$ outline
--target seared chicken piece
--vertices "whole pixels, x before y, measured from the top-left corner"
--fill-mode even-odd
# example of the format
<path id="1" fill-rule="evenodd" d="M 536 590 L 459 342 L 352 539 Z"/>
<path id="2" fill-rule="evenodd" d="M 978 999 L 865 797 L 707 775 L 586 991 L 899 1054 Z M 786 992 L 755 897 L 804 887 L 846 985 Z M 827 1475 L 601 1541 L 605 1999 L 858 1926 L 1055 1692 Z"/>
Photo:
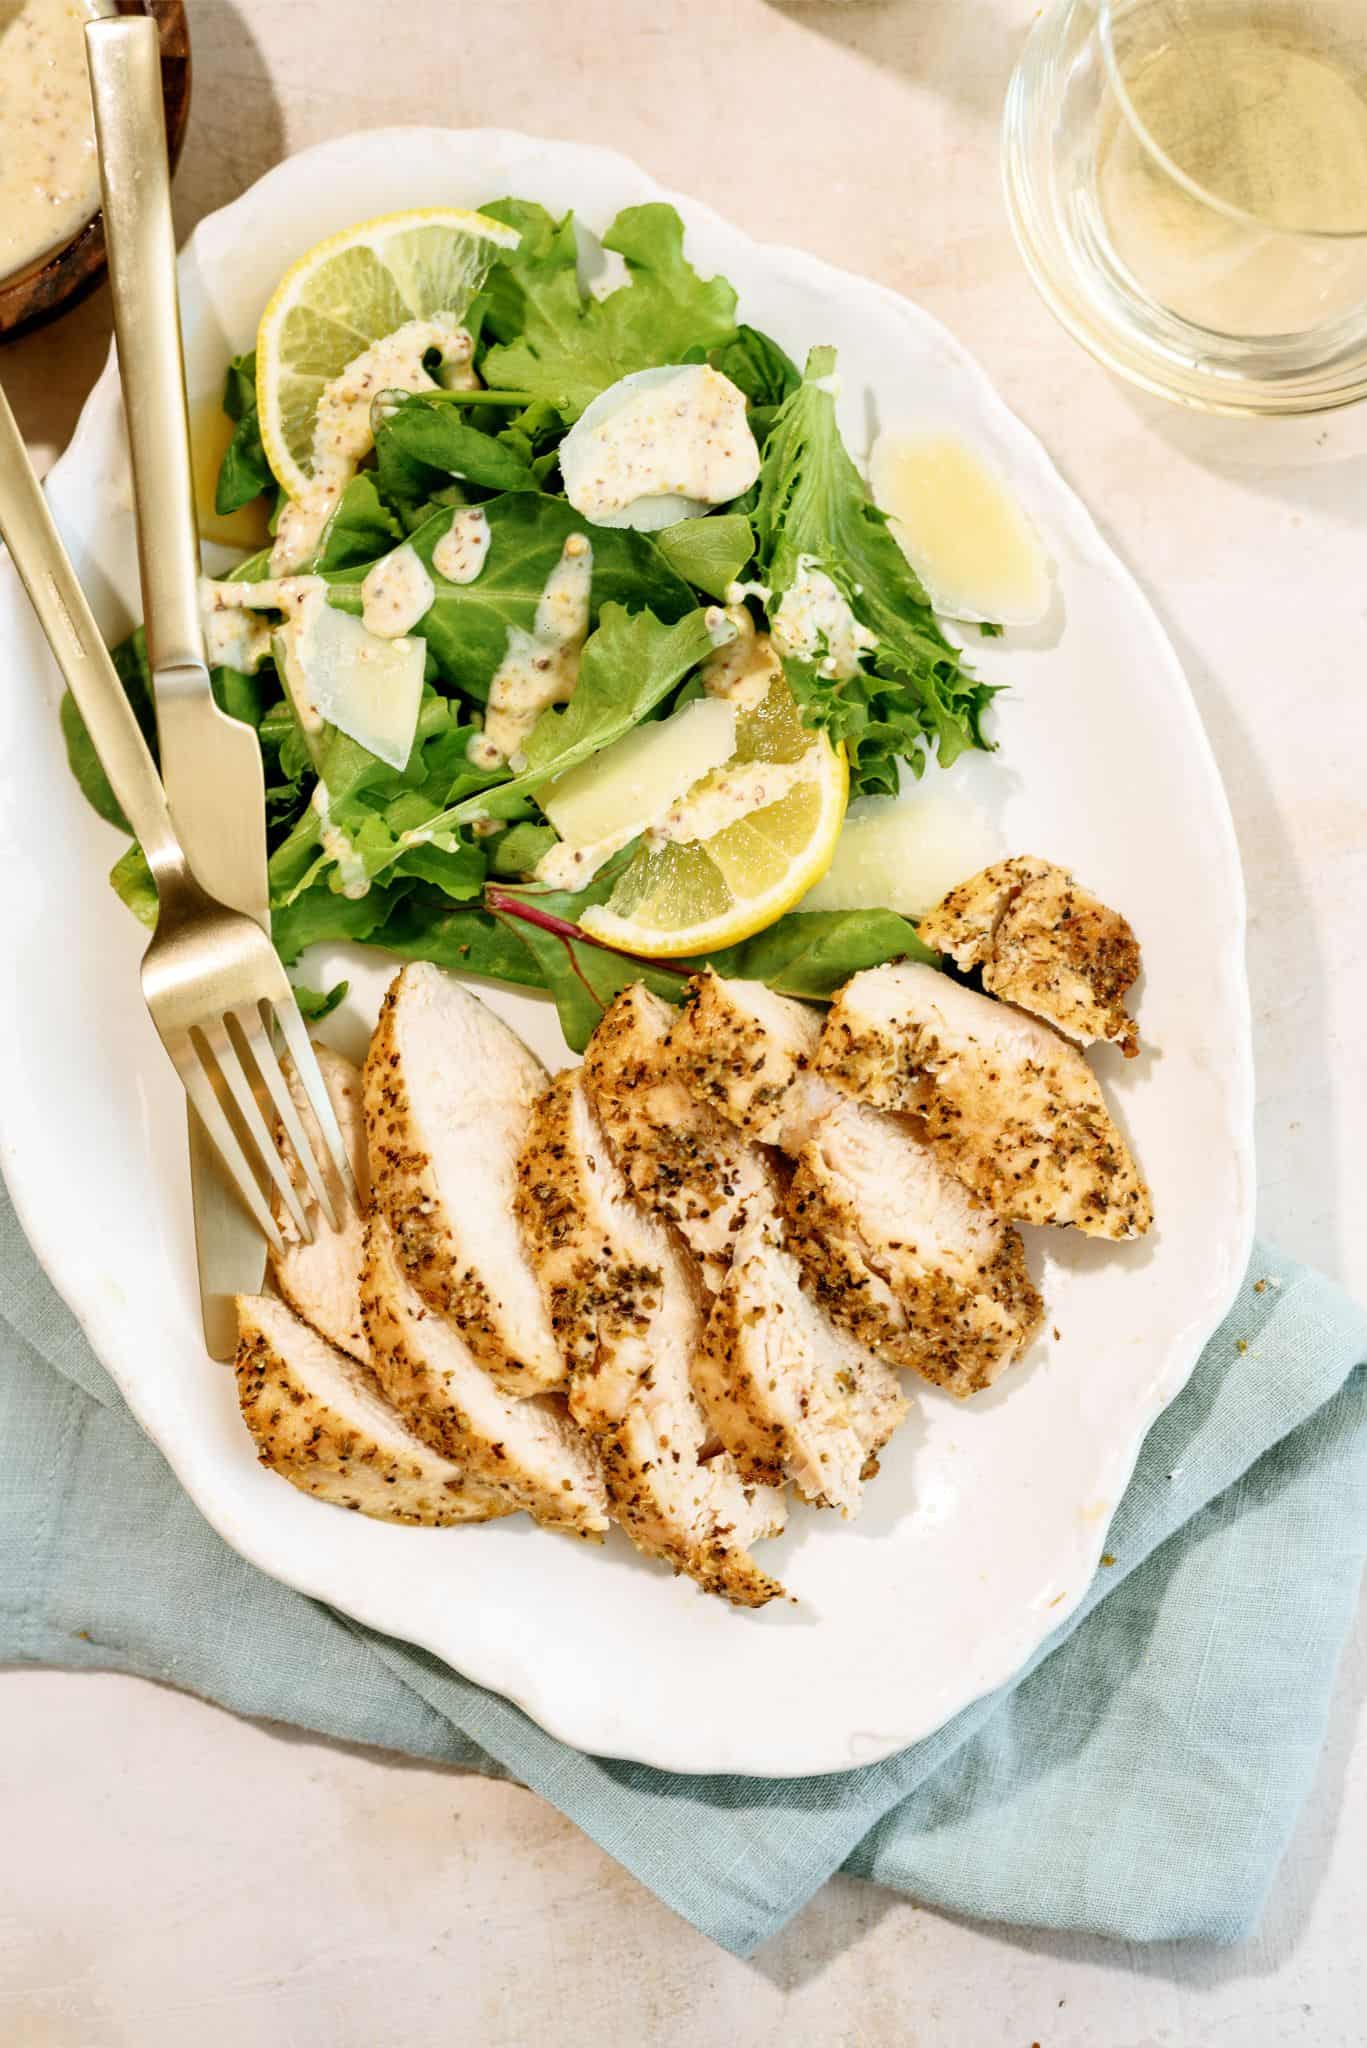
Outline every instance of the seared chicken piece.
<path id="1" fill-rule="evenodd" d="M 566 1372 L 537 1283 L 524 1253 L 513 1214 L 517 1161 L 546 1072 L 520 1040 L 480 999 L 427 963 L 405 966 L 388 991 L 364 1070 L 365 1111 L 374 1202 L 393 1227 L 405 1271 L 424 1300 L 456 1325 L 476 1359 L 504 1389 L 518 1397 L 565 1386 Z"/>
<path id="2" fill-rule="evenodd" d="M 737 1236 L 751 1214 L 773 1215 L 776 1203 L 775 1181 L 764 1155 L 697 1097 L 678 1074 L 666 1042 L 676 1014 L 670 1005 L 638 982 L 621 993 L 607 1010 L 586 1049 L 584 1071 L 591 1098 L 631 1190 L 642 1205 L 676 1225 L 695 1255 L 709 1290 L 719 1289 L 730 1266 Z"/>
<path id="3" fill-rule="evenodd" d="M 722 978 L 709 967 L 690 982 L 668 1040 L 676 1069 L 695 1099 L 705 1102 L 749 1139 L 795 1152 L 833 1099 L 829 1088 L 810 1075 L 820 1038 L 820 1017 L 809 1005 L 775 993 L 761 982 Z"/>
<path id="4" fill-rule="evenodd" d="M 330 1342 L 363 1363 L 368 1362 L 368 1346 L 360 1315 L 359 1295 L 364 1219 L 348 1201 L 339 1213 L 340 1229 L 333 1230 L 315 1203 L 305 1210 L 315 1231 L 314 1243 L 304 1244 L 277 1193 L 272 1208 L 286 1245 L 283 1256 L 271 1255 L 271 1274 L 279 1291 L 295 1312 Z M 326 1046 L 314 1045 L 319 1065 L 350 1160 L 363 1210 L 369 1204 L 369 1178 L 360 1070 Z M 307 1135 L 314 1144 L 316 1159 L 327 1157 L 306 1097 L 291 1068 L 289 1083 Z M 287 1163 L 293 1160 L 287 1140 L 279 1140 Z M 302 1175 L 296 1172 L 296 1184 L 303 1185 Z"/>
<path id="5" fill-rule="evenodd" d="M 785 1246 L 779 1181 L 766 1156 L 690 1090 L 677 1073 L 668 1038 L 676 1013 L 640 983 L 617 996 L 589 1043 L 583 1068 L 588 1088 L 626 1179 L 640 1202 L 675 1225 L 699 1261 L 706 1284 L 717 1296 L 693 1370 L 693 1385 L 719 1438 L 748 1482 L 778 1486 L 789 1476 L 806 1499 L 858 1512 L 861 1472 L 907 1411 L 890 1370 L 833 1323 L 802 1287 L 800 1267 Z"/>
<path id="6" fill-rule="evenodd" d="M 962 1393 L 985 1385 L 1020 1352 L 1039 1319 L 1040 1307 L 1017 1234 L 980 1207 L 904 1121 L 855 1110 L 821 1069 L 822 1028 L 816 1011 L 752 982 L 724 979 L 709 971 L 698 977 L 669 1038 L 682 1070 L 715 1108 L 742 1128 L 759 1126 L 798 1162 L 785 1202 L 790 1239 L 827 1312 L 879 1356 Z"/>
<path id="7" fill-rule="evenodd" d="M 1042 1319 L 1042 1301 L 1027 1271 L 1020 1236 L 983 1208 L 931 1149 L 895 1120 L 846 1101 L 822 1119 L 800 1154 L 788 1197 L 788 1215 L 796 1249 L 823 1305 L 873 1351 L 961 1397 L 982 1389 L 1017 1357 Z"/>
<path id="8" fill-rule="evenodd" d="M 404 1275 L 391 1226 L 377 1214 L 366 1227 L 361 1300 L 375 1374 L 386 1396 L 419 1439 L 457 1464 L 509 1510 L 524 1509 L 545 1526 L 583 1535 L 597 1534 L 607 1527 L 605 1488 L 591 1446 L 553 1394 L 517 1400 L 502 1392 L 477 1363 L 454 1325 L 429 1308 Z"/>
<path id="9" fill-rule="evenodd" d="M 371 1374 L 303 1323 L 284 1302 L 271 1297 L 238 1297 L 239 1346 L 235 1366 L 240 1411 L 257 1445 L 258 1459 L 304 1492 L 378 1519 L 429 1525 L 488 1520 L 509 1512 L 508 1504 L 473 1481 L 464 1467 L 437 1454 L 410 1431 L 377 1390 Z"/>
<path id="10" fill-rule="evenodd" d="M 691 1383 L 692 1363 L 702 1337 L 701 1291 L 694 1273 L 665 1228 L 635 1205 L 597 1120 L 581 1069 L 558 1075 L 536 1106 L 520 1169 L 516 1209 L 571 1371 L 570 1412 L 597 1439 L 613 1513 L 637 1546 L 739 1605 L 759 1606 L 783 1591 L 747 1554 L 750 1543 L 783 1527 L 782 1496 L 746 1488 L 725 1451 L 715 1449 Z"/>
<path id="11" fill-rule="evenodd" d="M 950 1169 L 998 1215 L 1032 1223 L 1074 1224 L 1087 1234 L 1116 1240 L 1141 1235 L 1152 1222 L 1152 1203 L 1147 1189 L 1081 1053 L 1045 1024 L 1006 1004 L 968 990 L 924 964 L 904 963 L 863 971 L 846 984 L 831 1007 L 816 1064 L 823 1075 L 860 1100 L 881 1109 L 914 1113 L 943 1167 Z"/>
<path id="12" fill-rule="evenodd" d="M 1128 921 L 1077 884 L 1065 870 L 1038 858 L 1022 856 L 989 866 L 953 890 L 938 907 L 919 920 L 918 933 L 927 944 L 949 955 L 962 970 L 981 967 L 983 988 L 1044 1019 L 1083 1046 L 1101 1040 L 1115 1041 L 1129 1058 L 1138 1052 L 1137 1028 L 1125 1008 L 1125 995 L 1141 969 L 1140 948 Z"/>
<path id="13" fill-rule="evenodd" d="M 861 1504 L 862 1482 L 876 1471 L 878 1453 L 908 1411 L 894 1373 L 829 1318 L 806 1285 L 800 1264 L 777 1238 L 771 1219 L 759 1215 L 748 1221 L 736 1240 L 733 1261 L 714 1304 L 694 1371 L 694 1387 L 717 1433 L 746 1481 L 777 1486 L 790 1477 L 804 1499 L 856 1515 Z"/>

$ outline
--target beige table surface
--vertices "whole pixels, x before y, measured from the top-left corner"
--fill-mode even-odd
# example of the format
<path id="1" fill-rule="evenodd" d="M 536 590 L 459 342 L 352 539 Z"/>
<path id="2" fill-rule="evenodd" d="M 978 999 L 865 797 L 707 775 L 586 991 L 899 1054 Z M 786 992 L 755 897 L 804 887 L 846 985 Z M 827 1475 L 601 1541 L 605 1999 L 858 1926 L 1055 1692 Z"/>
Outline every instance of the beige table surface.
<path id="1" fill-rule="evenodd" d="M 1367 410 L 1256 426 L 1183 415 L 1114 384 L 1051 323 L 1019 269 L 999 201 L 995 134 L 1004 84 L 1034 10 L 1025 0 L 864 0 L 812 6 L 745 0 L 189 0 L 196 69 L 193 117 L 177 190 L 181 229 L 236 194 L 283 153 L 354 127 L 404 121 L 503 125 L 614 145 L 763 238 L 793 242 L 911 293 L 960 333 L 1044 441 L 1156 601 L 1186 665 L 1228 784 L 1246 864 L 1258 1057 L 1261 1227 L 1367 1292 L 1367 1104 L 1358 1039 L 1367 1000 L 1367 578 Z M 381 2048 L 418 2042 L 653 2048 L 825 2048 L 1347 2048 L 1367 2036 L 1361 1911 L 1367 1868 L 1367 1744 L 1355 1741 L 1367 1661 L 1362 1642 L 1343 1671 L 1323 1768 L 1257 1939 L 1240 1950 L 1148 1949 L 971 1926 L 838 1879 L 751 1964 L 720 1955 L 531 1794 L 242 1722 L 171 1692 L 115 1677 L 19 1672 L 0 1676 L 0 2048 Z M 65 441 L 108 342 L 103 293 L 60 326 L 0 353 L 0 371 L 35 449 L 47 457 Z"/>

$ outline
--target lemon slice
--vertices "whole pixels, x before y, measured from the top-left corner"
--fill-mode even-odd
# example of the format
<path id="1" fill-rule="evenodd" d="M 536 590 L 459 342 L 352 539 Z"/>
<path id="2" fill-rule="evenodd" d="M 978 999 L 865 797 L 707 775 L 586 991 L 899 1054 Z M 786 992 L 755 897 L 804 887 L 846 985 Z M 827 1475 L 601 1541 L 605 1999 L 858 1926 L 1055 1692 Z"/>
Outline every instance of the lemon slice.
<path id="1" fill-rule="evenodd" d="M 258 413 L 264 450 L 274 474 L 294 500 L 304 496 L 310 478 L 317 407 L 324 391 L 364 350 L 409 323 L 442 314 L 463 315 L 485 278 L 499 249 L 517 246 L 518 231 L 478 213 L 458 208 L 429 208 L 391 214 L 352 226 L 311 248 L 284 275 L 262 317 L 257 338 Z"/>
<path id="2" fill-rule="evenodd" d="M 844 751 L 804 726 L 785 680 L 776 678 L 762 704 L 737 716 L 737 747 L 729 762 L 683 800 L 704 816 L 709 782 L 747 787 L 747 769 L 769 763 L 773 774 L 749 776 L 748 783 L 759 796 L 767 782 L 782 793 L 755 806 L 706 837 L 647 841 L 618 881 L 606 904 L 584 910 L 580 925 L 589 935 L 615 948 L 653 958 L 691 955 L 738 942 L 769 925 L 801 899 L 826 871 L 834 855 L 848 799 L 848 769 Z"/>

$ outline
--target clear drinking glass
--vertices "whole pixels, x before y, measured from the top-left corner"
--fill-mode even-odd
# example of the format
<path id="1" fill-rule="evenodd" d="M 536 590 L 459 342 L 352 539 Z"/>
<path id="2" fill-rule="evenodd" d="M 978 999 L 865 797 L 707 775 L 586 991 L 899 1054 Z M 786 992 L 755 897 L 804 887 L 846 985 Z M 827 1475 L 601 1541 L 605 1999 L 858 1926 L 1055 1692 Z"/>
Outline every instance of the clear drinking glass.
<path id="1" fill-rule="evenodd" d="M 1033 279 L 1061 321 L 1100 359 L 1130 380 L 1187 404 L 1235 412 L 1290 412 L 1333 406 L 1367 395 L 1367 0 L 1058 0 L 1035 25 L 1009 88 L 1004 123 L 1004 174 L 1013 227 Z"/>

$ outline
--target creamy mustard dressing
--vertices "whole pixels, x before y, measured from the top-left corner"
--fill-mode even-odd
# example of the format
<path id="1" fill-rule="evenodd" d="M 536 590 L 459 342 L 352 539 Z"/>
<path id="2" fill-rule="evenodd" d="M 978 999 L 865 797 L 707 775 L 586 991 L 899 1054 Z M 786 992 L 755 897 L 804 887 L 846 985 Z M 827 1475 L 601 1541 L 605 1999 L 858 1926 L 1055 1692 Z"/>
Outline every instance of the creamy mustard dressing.
<path id="1" fill-rule="evenodd" d="M 748 422 L 744 394 L 729 379 L 703 364 L 659 372 L 634 373 L 594 401 L 561 448 L 561 468 L 568 500 L 587 519 L 602 525 L 629 523 L 630 510 L 646 501 L 686 500 L 690 510 L 727 502 L 747 490 L 759 475 L 760 455 Z M 660 524 L 685 516 L 685 509 L 666 506 Z"/>
<path id="2" fill-rule="evenodd" d="M 412 546 L 406 543 L 375 563 L 361 583 L 362 621 L 368 631 L 381 638 L 392 639 L 406 635 L 426 614 L 435 599 L 435 587 L 426 567 Z"/>
<path id="3" fill-rule="evenodd" d="M 818 770 L 818 752 L 812 747 L 792 762 L 741 762 L 707 775 L 664 813 L 645 835 L 648 846 L 708 840 L 741 819 L 780 800 L 801 783 L 812 779 Z"/>
<path id="4" fill-rule="evenodd" d="M 730 701 L 739 710 L 751 710 L 764 701 L 774 680 L 783 674 L 769 635 L 759 632 L 747 607 L 739 601 L 730 603 L 721 617 L 733 630 L 728 640 L 715 642 L 715 652 L 704 661 L 699 675 L 707 694 Z"/>
<path id="5" fill-rule="evenodd" d="M 83 39 L 84 24 L 116 11 L 113 0 L 0 0 L 0 280 L 28 268 L 67 242 L 98 210 L 100 195 L 92 113 Z"/>
<path id="6" fill-rule="evenodd" d="M 491 531 L 485 509 L 480 505 L 456 513 L 448 530 L 435 545 L 432 556 L 433 566 L 440 577 L 453 584 L 467 584 L 476 580 L 482 571 L 491 541 Z"/>
<path id="7" fill-rule="evenodd" d="M 577 682 L 580 657 L 589 626 L 593 557 L 591 545 L 583 534 L 568 536 L 560 559 L 542 591 L 531 632 L 512 625 L 504 655 L 491 683 L 483 731 L 472 736 L 468 749 L 470 760 L 481 767 L 494 768 L 515 756 L 544 708 L 569 701 Z"/>
<path id="8" fill-rule="evenodd" d="M 359 900 L 369 893 L 371 884 L 362 859 L 346 832 L 331 819 L 329 792 L 320 778 L 313 792 L 311 803 L 320 820 L 319 840 L 324 854 L 336 864 L 341 884 L 341 894 L 351 900 Z"/>
<path id="9" fill-rule="evenodd" d="M 371 403 L 380 392 L 392 389 L 412 393 L 439 388 L 476 388 L 479 381 L 472 365 L 473 339 L 454 314 L 441 314 L 409 322 L 362 351 L 324 390 L 317 407 L 309 486 L 302 497 L 287 504 L 281 514 L 271 558 L 272 569 L 282 575 L 311 558 L 346 485 L 372 446 Z M 424 356 L 435 350 L 441 354 L 440 381 L 424 366 Z"/>
<path id="10" fill-rule="evenodd" d="M 271 640 L 276 627 L 254 614 L 267 610 L 284 612 L 289 618 L 300 615 L 310 592 L 325 589 L 321 578 L 306 576 L 252 582 L 199 578 L 199 602 L 208 666 L 227 666 L 252 675 L 271 654 Z"/>
<path id="11" fill-rule="evenodd" d="M 798 562 L 798 573 L 770 619 L 771 642 L 782 656 L 815 663 L 820 674 L 831 679 L 846 679 L 857 672 L 861 652 L 877 647 L 877 637 L 857 620 L 844 596 L 813 555 L 801 555 Z"/>

